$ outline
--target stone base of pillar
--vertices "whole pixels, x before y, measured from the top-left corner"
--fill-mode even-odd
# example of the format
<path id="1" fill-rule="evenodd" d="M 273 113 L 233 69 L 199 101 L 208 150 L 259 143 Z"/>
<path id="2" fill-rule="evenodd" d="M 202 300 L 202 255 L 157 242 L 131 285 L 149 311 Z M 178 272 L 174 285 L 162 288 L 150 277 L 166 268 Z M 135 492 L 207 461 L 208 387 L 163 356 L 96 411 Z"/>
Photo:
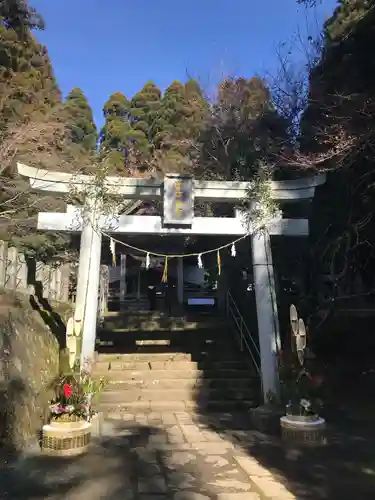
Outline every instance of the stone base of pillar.
<path id="1" fill-rule="evenodd" d="M 257 430 L 264 433 L 274 435 L 280 435 L 280 418 L 285 415 L 285 411 L 283 408 L 273 405 L 264 405 L 249 410 L 249 416 L 253 427 Z"/>

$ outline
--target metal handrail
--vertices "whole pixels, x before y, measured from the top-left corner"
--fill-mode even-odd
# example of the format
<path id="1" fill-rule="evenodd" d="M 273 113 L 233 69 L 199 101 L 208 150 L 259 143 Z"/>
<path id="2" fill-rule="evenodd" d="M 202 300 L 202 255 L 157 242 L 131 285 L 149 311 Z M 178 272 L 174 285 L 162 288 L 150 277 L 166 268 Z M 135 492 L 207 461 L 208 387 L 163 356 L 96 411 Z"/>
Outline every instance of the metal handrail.
<path id="1" fill-rule="evenodd" d="M 231 319 L 234 323 L 236 327 L 236 331 L 239 337 L 240 348 L 242 352 L 245 346 L 253 362 L 257 372 L 261 378 L 261 370 L 259 361 L 260 357 L 260 351 L 258 346 L 250 332 L 250 331 L 232 296 L 228 290 L 227 294 L 226 307 L 226 311 L 227 317 Z"/>

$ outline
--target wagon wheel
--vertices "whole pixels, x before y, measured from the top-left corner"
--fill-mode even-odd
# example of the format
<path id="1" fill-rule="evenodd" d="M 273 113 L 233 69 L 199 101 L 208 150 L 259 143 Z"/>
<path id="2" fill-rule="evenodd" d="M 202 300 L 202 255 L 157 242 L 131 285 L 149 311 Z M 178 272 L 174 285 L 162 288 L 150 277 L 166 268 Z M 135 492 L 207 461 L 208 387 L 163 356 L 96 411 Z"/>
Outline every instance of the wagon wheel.
<path id="1" fill-rule="evenodd" d="M 298 313 L 296 308 L 294 304 L 293 303 L 290 307 L 290 315 L 291 335 L 291 348 L 293 353 L 295 350 L 295 336 L 297 335 L 298 331 Z"/>
<path id="2" fill-rule="evenodd" d="M 304 364 L 305 357 L 306 341 L 306 328 L 303 320 L 299 318 L 298 325 L 298 332 L 295 338 L 296 340 L 297 356 L 301 366 Z"/>

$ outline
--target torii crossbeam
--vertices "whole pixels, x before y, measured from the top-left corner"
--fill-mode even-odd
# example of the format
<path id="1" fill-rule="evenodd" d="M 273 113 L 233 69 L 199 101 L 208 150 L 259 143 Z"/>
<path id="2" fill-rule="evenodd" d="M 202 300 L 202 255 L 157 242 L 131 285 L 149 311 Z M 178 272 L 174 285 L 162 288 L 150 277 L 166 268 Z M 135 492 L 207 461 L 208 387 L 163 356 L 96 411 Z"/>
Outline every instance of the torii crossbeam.
<path id="1" fill-rule="evenodd" d="M 94 357 L 96 334 L 102 233 L 113 234 L 133 234 L 226 235 L 238 237 L 252 232 L 243 222 L 243 215 L 239 212 L 232 218 L 198 217 L 193 219 L 191 224 L 183 227 L 165 227 L 162 217 L 125 215 L 106 217 L 100 214 L 84 218 L 82 208 L 68 206 L 66 213 L 40 213 L 38 217 L 38 230 L 48 231 L 81 232 L 81 239 L 76 301 L 76 310 L 82 311 L 82 361 L 90 360 Z M 251 234 L 258 327 L 261 358 L 261 371 L 263 392 L 265 399 L 270 391 L 276 393 L 278 384 L 277 365 L 278 320 L 271 250 L 270 235 L 305 236 L 309 234 L 308 219 L 281 219 L 271 221 L 267 232 Z M 48 192 L 69 193 L 73 186 L 78 189 L 94 183 L 94 176 L 75 176 L 71 174 L 48 171 L 18 164 L 19 174 L 30 179 L 31 188 Z M 105 183 L 108 192 L 128 200 L 160 200 L 163 196 L 163 181 L 155 179 L 138 179 L 118 177 L 107 177 Z M 244 182 L 212 181 L 201 181 L 193 180 L 194 197 L 200 201 L 223 202 L 235 204 L 247 197 L 249 185 Z M 271 183 L 273 199 L 285 202 L 294 202 L 313 199 L 315 188 L 325 182 L 325 176 L 317 176 L 312 178 L 289 181 L 275 182 Z M 90 209 L 88 204 L 85 209 L 86 214 Z"/>

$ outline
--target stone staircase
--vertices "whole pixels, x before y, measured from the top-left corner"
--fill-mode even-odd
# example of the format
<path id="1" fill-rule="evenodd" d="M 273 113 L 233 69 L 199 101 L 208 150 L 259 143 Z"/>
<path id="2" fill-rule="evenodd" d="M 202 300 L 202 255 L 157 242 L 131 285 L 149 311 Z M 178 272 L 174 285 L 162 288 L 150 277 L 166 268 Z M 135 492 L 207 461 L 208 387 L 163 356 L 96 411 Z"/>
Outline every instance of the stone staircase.
<path id="1" fill-rule="evenodd" d="M 125 315 L 120 314 L 108 316 L 104 323 L 104 328 L 99 332 L 98 353 L 94 376 L 106 376 L 109 383 L 101 395 L 98 409 L 109 418 L 119 413 L 182 412 L 193 410 L 200 412 L 234 412 L 246 410 L 258 404 L 260 396 L 260 382 L 254 368 L 248 360 L 245 354 L 240 352 L 231 331 L 223 319 L 216 319 L 199 315 L 169 318 L 161 313 L 138 312 Z"/>
<path id="2" fill-rule="evenodd" d="M 143 297 L 139 298 L 133 297 L 135 298 L 130 298 L 125 301 L 124 306 L 125 311 L 138 313 L 140 311 L 149 311 L 149 302 L 147 297 Z M 120 310 L 119 296 L 111 294 L 109 297 L 109 302 L 111 306 L 116 310 Z"/>

